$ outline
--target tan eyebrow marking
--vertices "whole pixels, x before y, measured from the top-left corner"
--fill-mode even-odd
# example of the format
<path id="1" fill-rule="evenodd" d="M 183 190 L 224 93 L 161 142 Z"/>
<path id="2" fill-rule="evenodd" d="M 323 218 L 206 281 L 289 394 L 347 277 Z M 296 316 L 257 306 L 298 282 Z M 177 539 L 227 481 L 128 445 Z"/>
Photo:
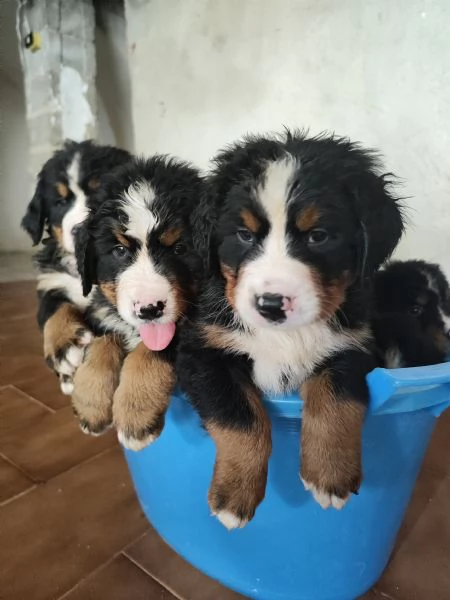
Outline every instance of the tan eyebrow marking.
<path id="1" fill-rule="evenodd" d="M 303 232 L 309 231 L 311 229 L 317 224 L 320 218 L 320 213 L 318 209 L 314 205 L 310 205 L 301 210 L 297 216 L 296 221 L 296 225 L 299 230 Z"/>
<path id="2" fill-rule="evenodd" d="M 62 182 L 58 182 L 55 186 L 58 193 L 62 198 L 67 198 L 69 194 L 69 190 L 67 185 L 66 184 Z"/>
<path id="3" fill-rule="evenodd" d="M 183 230 L 179 227 L 172 227 L 165 231 L 161 234 L 159 240 L 164 246 L 169 247 L 174 245 L 180 238 Z"/>
<path id="4" fill-rule="evenodd" d="M 89 189 L 94 190 L 98 189 L 100 186 L 100 181 L 97 177 L 93 177 L 88 181 L 88 185 Z"/>
<path id="5" fill-rule="evenodd" d="M 130 242 L 120 231 L 116 230 L 114 230 L 114 234 L 118 242 L 122 245 L 128 248 L 130 247 Z"/>
<path id="6" fill-rule="evenodd" d="M 241 217 L 244 224 L 248 230 L 254 233 L 257 233 L 261 227 L 261 223 L 259 219 L 248 209 L 243 209 L 240 214 Z"/>

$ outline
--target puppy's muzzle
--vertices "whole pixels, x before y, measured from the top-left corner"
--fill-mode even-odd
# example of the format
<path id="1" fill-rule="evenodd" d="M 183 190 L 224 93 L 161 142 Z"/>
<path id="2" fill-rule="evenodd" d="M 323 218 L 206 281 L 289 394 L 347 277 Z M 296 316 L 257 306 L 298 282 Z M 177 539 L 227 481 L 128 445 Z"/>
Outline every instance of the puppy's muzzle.
<path id="1" fill-rule="evenodd" d="M 254 300 L 256 309 L 260 315 L 270 322 L 279 323 L 285 321 L 287 317 L 286 312 L 291 307 L 291 299 L 280 294 L 272 293 L 265 293 L 261 295 L 255 295 Z"/>

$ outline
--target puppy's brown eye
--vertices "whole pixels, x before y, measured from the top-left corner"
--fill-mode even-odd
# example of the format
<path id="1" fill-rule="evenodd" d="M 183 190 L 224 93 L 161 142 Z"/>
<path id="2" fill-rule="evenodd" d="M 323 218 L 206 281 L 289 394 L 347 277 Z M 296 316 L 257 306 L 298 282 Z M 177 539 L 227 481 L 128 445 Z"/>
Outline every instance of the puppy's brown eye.
<path id="1" fill-rule="evenodd" d="M 180 243 L 177 243 L 173 248 L 173 250 L 174 254 L 179 255 L 184 254 L 186 250 L 186 246 Z"/>
<path id="2" fill-rule="evenodd" d="M 409 308 L 409 313 L 414 316 L 419 316 L 423 311 L 423 307 L 422 307 L 419 305 L 414 305 Z"/>
<path id="3" fill-rule="evenodd" d="M 327 231 L 323 229 L 314 229 L 309 232 L 307 239 L 307 244 L 311 246 L 318 246 L 323 244 L 328 241 L 329 235 Z"/>
<path id="4" fill-rule="evenodd" d="M 254 240 L 254 236 L 252 232 L 251 232 L 247 229 L 241 229 L 236 232 L 236 235 L 239 241 L 244 244 L 251 244 Z"/>
<path id="5" fill-rule="evenodd" d="M 112 253 L 116 258 L 123 258 L 128 255 L 129 249 L 122 245 L 118 245 L 113 248 Z"/>

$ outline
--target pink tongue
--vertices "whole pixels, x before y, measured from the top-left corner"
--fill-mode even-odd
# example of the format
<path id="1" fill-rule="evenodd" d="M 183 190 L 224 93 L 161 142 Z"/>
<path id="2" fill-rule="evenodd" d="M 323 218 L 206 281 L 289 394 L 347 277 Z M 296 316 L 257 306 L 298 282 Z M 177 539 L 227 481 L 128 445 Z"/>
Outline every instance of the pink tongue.
<path id="1" fill-rule="evenodd" d="M 160 324 L 156 324 L 148 323 L 150 324 L 142 325 L 139 329 L 139 334 L 145 346 L 152 350 L 157 351 L 165 349 L 170 343 L 174 336 L 176 328 L 175 323 Z"/>

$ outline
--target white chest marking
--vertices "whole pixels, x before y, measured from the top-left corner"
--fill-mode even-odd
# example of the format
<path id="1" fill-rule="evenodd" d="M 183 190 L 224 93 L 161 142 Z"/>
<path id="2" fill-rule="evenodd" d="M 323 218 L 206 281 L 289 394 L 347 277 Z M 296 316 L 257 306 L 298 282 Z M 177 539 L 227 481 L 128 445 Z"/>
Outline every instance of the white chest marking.
<path id="1" fill-rule="evenodd" d="M 285 391 L 297 389 L 321 361 L 335 353 L 350 348 L 357 348 L 364 349 L 364 342 L 369 339 L 369 332 L 361 329 L 353 335 L 347 332 L 337 332 L 333 330 L 325 323 L 315 323 L 297 330 L 286 330 L 263 328 L 257 330 L 253 333 L 230 332 L 225 334 L 225 339 L 240 352 L 247 354 L 253 361 L 253 375 L 255 383 L 266 393 L 281 393 Z"/>

